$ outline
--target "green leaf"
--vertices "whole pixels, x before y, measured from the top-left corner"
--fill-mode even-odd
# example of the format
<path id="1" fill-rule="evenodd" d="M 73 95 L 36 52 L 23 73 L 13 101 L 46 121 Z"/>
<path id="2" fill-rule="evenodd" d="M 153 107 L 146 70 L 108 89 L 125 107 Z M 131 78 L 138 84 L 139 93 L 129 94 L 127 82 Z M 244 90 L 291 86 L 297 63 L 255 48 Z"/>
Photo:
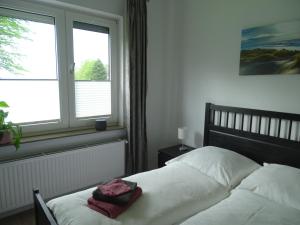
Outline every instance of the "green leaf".
<path id="1" fill-rule="evenodd" d="M 22 130 L 20 126 L 12 123 L 13 122 L 6 122 L 5 119 L 8 115 L 8 112 L 6 112 L 0 109 L 0 134 L 2 134 L 5 132 L 10 132 L 12 136 L 12 142 L 15 146 L 16 150 L 18 150 L 20 146 L 22 134 Z M 0 107 L 7 108 L 5 107 L 9 107 L 7 103 L 3 101 L 0 101 Z"/>
<path id="2" fill-rule="evenodd" d="M 21 141 L 22 133 L 21 127 L 17 125 L 12 125 L 10 122 L 10 126 L 9 129 L 6 130 L 8 130 L 12 133 L 13 139 L 13 143 L 15 146 L 16 150 L 18 150 L 20 146 Z"/>
<path id="3" fill-rule="evenodd" d="M 78 68 L 75 72 L 75 80 L 93 80 L 104 81 L 108 79 L 108 71 L 100 59 L 92 60 L 94 59 L 89 59 L 85 61 L 84 61 L 80 68 Z"/>
<path id="4" fill-rule="evenodd" d="M 0 107 L 5 108 L 9 107 L 9 106 L 6 102 L 2 101 L 0 101 Z"/>
<path id="5" fill-rule="evenodd" d="M 20 55 L 16 47 L 16 43 L 20 40 L 31 40 L 27 36 L 30 30 L 26 24 L 26 20 L 17 19 L 12 17 L 0 16 L 0 68 L 8 71 L 12 73 L 19 74 L 25 70 L 20 64 Z"/>

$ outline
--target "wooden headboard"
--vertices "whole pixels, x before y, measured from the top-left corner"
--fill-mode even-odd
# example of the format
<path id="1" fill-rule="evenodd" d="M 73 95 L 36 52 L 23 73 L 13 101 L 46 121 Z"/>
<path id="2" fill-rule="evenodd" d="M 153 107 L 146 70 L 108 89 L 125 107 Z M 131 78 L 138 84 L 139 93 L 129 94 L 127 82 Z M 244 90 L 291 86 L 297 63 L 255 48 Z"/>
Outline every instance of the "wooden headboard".
<path id="1" fill-rule="evenodd" d="M 261 164 L 264 162 L 282 164 L 300 168 L 300 114 L 295 114 L 261 110 L 215 105 L 210 103 L 206 103 L 204 135 L 204 146 L 210 145 L 229 149 L 244 155 L 252 159 Z"/>

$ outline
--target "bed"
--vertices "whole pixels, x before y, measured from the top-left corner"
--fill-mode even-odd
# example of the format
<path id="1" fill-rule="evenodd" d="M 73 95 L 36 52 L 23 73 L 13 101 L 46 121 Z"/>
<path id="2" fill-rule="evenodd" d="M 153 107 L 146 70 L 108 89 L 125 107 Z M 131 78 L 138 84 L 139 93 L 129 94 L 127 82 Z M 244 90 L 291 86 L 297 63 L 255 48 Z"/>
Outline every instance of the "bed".
<path id="1" fill-rule="evenodd" d="M 291 225 L 296 225 L 300 224 L 300 198 L 299 194 L 300 186 L 300 170 L 293 167 L 277 164 L 265 164 L 263 167 L 254 172 L 242 181 L 242 182 L 238 187 L 234 189 L 229 197 L 208 209 L 198 213 L 185 221 L 180 225 L 225 225 L 229 224 L 240 225 L 282 225 L 286 224 Z"/>
<path id="2" fill-rule="evenodd" d="M 299 164 L 300 156 L 299 133 L 299 122 L 300 116 L 296 114 L 283 113 L 218 106 L 207 104 L 206 113 L 207 118 L 211 118 L 206 123 L 206 128 L 205 143 L 233 149 L 238 149 L 239 152 L 259 162 L 264 162 L 262 167 L 258 169 L 242 180 L 241 184 L 232 190 L 230 196 L 204 211 L 198 213 L 185 221 L 180 225 L 225 225 L 229 224 L 240 225 L 280 225 L 284 224 L 295 225 L 300 224 L 300 173 Z M 241 119 L 239 125 L 228 125 L 228 118 L 229 112 L 234 119 L 238 115 Z M 247 130 L 243 128 L 245 121 L 249 122 Z M 265 118 L 264 130 L 262 128 L 262 118 Z M 245 115 L 249 115 L 247 120 L 244 120 Z"/>
<path id="3" fill-rule="evenodd" d="M 235 225 L 286 225 L 296 225 L 300 224 L 300 210 L 290 207 L 286 207 L 275 203 L 260 196 L 244 190 L 234 190 L 231 196 L 222 201 L 209 209 L 195 215 L 184 222 L 180 225 L 226 225 L 230 224 Z"/>
<path id="4" fill-rule="evenodd" d="M 207 146 L 193 151 L 169 161 L 165 167 L 141 173 L 124 178 L 125 180 L 135 182 L 142 188 L 143 192 L 142 196 L 129 208 L 123 213 L 116 218 L 112 219 L 95 211 L 90 209 L 87 205 L 87 201 L 96 187 L 82 191 L 56 198 L 47 202 L 47 207 L 52 211 L 57 223 L 61 225 L 101 224 L 104 225 L 129 225 L 133 224 L 137 225 L 156 224 L 164 225 L 171 224 L 178 224 L 198 212 L 206 209 L 227 197 L 231 189 L 235 186 L 245 177 L 261 166 L 252 160 L 228 150 L 211 146 Z"/>
<path id="5" fill-rule="evenodd" d="M 198 212 L 209 210 L 211 206 L 221 204 L 223 199 L 227 200 L 231 190 L 237 186 L 242 179 L 258 168 L 256 165 L 249 163 L 249 168 L 246 168 L 244 174 L 240 174 L 236 171 L 244 170 L 233 166 L 230 171 L 231 173 L 223 180 L 223 174 L 228 168 L 215 172 L 207 169 L 203 160 L 203 152 L 210 156 L 209 147 L 205 151 L 201 150 L 195 151 L 191 154 L 200 154 L 198 161 L 192 160 L 198 157 L 184 155 L 176 159 L 172 160 L 163 168 L 125 178 L 132 181 L 136 181 L 143 186 L 144 194 L 130 209 L 115 220 L 110 219 L 83 207 L 92 189 L 55 199 L 45 204 L 40 195 L 38 190 L 34 191 L 34 198 L 37 224 L 43 225 L 88 224 L 142 224 L 177 224 L 182 222 Z M 265 162 L 300 167 L 300 158 L 299 127 L 300 115 L 295 114 L 222 106 L 207 103 L 205 115 L 204 146 L 214 146 L 219 147 L 229 154 L 235 152 L 256 162 L 261 164 Z M 67 210 L 78 204 L 82 206 L 75 210 Z M 192 186 L 183 186 L 191 180 L 195 181 Z M 164 192 L 160 190 L 170 190 L 171 186 L 174 193 Z M 71 202 L 71 205 L 61 208 L 67 202 Z M 185 190 L 190 190 L 187 196 Z M 156 185 L 152 184 L 159 181 Z M 163 203 L 162 207 L 158 206 Z"/>

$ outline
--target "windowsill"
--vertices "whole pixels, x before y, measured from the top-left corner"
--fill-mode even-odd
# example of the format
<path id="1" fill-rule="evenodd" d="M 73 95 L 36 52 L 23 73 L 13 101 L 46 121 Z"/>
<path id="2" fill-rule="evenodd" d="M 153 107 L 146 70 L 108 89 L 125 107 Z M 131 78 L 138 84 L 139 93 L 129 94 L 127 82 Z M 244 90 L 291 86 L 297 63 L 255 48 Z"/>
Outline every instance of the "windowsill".
<path id="1" fill-rule="evenodd" d="M 85 127 L 80 129 L 68 130 L 52 133 L 48 133 L 37 135 L 32 134 L 24 137 L 22 137 L 21 144 L 23 143 L 27 143 L 39 141 L 54 139 L 59 138 L 74 136 L 81 135 L 97 133 L 102 132 L 125 129 L 124 127 L 118 126 L 108 126 L 106 130 L 100 131 L 95 130 L 95 128 L 89 128 Z"/>
<path id="2" fill-rule="evenodd" d="M 74 149 L 106 143 L 126 138 L 126 131 L 124 127 L 116 126 L 109 126 L 106 130 L 102 131 L 97 131 L 93 128 L 83 128 L 80 130 L 69 130 L 62 132 L 49 134 L 35 135 L 30 136 L 22 138 L 22 142 L 19 150 L 16 151 L 15 147 L 11 144 L 3 145 L 0 146 L 0 164 L 2 163 L 25 159 L 43 155 L 51 154 L 61 152 L 69 151 Z"/>

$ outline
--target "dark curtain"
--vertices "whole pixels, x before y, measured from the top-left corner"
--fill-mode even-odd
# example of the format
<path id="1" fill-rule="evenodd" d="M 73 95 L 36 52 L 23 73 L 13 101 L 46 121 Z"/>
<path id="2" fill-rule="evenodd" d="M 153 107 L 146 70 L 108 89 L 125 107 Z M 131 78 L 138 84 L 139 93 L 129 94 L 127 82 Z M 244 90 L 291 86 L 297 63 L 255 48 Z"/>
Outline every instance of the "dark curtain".
<path id="1" fill-rule="evenodd" d="M 127 98 L 129 99 L 128 104 L 127 117 L 128 139 L 129 142 L 127 152 L 127 159 L 126 163 L 127 167 L 127 173 L 131 174 L 147 170 L 147 145 L 146 122 L 146 105 L 147 83 L 147 5 L 146 0 L 127 0 L 126 24 L 127 38 L 127 44 L 128 66 L 127 70 L 128 76 L 127 75 L 129 92 Z"/>

